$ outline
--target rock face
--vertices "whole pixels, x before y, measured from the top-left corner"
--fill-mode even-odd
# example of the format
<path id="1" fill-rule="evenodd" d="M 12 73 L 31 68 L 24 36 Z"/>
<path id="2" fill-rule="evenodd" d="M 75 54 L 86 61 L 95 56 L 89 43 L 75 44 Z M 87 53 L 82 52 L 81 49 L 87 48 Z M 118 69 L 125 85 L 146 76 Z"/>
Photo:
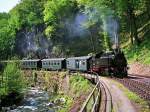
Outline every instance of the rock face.
<path id="1" fill-rule="evenodd" d="M 134 75 L 138 75 L 150 77 L 150 65 L 145 65 L 138 63 L 140 62 L 136 62 L 134 63 L 129 65 L 129 68 L 128 73 Z"/>

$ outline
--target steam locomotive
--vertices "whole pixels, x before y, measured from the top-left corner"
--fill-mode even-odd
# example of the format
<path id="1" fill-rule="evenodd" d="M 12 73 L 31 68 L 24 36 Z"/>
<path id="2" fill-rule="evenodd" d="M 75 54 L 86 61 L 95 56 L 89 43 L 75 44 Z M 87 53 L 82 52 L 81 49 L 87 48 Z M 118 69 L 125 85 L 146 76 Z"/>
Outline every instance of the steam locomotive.
<path id="1" fill-rule="evenodd" d="M 111 76 L 124 77 L 128 76 L 127 75 L 127 61 L 125 57 L 123 52 L 119 49 L 117 49 L 107 52 L 103 52 L 99 53 L 94 56 L 83 56 L 79 57 L 63 58 L 59 58 L 41 59 L 36 59 L 24 60 L 20 60 L 22 70 L 23 69 L 36 69 L 53 70 L 61 70 L 63 69 L 71 71 L 91 72 L 95 72 L 101 75 L 103 74 L 107 74 Z"/>
<path id="2" fill-rule="evenodd" d="M 125 57 L 123 52 L 119 49 L 115 49 L 115 50 L 107 52 L 103 52 L 99 53 L 94 56 L 83 56 L 79 57 L 63 58 L 57 58 L 45 59 L 25 60 L 21 60 L 21 68 L 26 69 L 37 69 L 54 70 L 59 70 L 66 69 L 72 71 L 92 72 L 95 72 L 101 75 L 103 74 L 107 74 L 111 76 L 124 77 L 128 76 L 127 75 L 127 61 Z"/>

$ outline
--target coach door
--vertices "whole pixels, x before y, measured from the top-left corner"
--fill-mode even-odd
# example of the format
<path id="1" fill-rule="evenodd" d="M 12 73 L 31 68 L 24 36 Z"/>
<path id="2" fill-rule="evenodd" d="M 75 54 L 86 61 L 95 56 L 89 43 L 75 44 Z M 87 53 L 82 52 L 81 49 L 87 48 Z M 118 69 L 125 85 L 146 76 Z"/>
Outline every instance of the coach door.
<path id="1" fill-rule="evenodd" d="M 76 69 L 79 69 L 79 60 L 75 60 L 75 65 Z"/>

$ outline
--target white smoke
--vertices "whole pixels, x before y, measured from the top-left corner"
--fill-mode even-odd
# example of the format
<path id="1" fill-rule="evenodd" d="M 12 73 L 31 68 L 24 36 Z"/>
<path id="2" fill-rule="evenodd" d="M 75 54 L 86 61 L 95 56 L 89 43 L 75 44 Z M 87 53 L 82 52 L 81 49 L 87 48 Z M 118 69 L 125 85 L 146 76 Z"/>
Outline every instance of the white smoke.
<path id="1" fill-rule="evenodd" d="M 78 13 L 74 19 L 72 20 L 66 19 L 65 23 L 65 27 L 67 28 L 68 33 L 68 37 L 84 37 L 88 35 L 89 35 L 88 29 L 84 27 L 84 24 L 88 22 L 88 16 L 82 13 Z"/>
<path id="2" fill-rule="evenodd" d="M 110 37 L 112 42 L 117 46 L 119 46 L 119 24 L 117 19 L 111 15 L 106 17 L 105 18 L 103 21 L 103 29 L 106 33 L 107 31 L 108 36 Z"/>

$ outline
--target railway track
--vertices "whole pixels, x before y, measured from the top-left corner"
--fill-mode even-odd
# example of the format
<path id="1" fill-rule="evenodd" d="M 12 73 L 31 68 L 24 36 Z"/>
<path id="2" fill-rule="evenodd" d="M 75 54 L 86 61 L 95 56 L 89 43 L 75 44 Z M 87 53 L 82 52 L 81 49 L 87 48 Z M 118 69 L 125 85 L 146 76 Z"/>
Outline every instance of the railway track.
<path id="1" fill-rule="evenodd" d="M 120 79 L 118 78 L 113 78 L 116 80 L 120 82 L 132 91 L 139 95 L 140 97 L 148 101 L 150 101 L 150 85 L 149 87 L 150 83 L 150 78 L 143 77 L 137 76 L 128 75 L 130 76 L 127 78 Z"/>
<path id="2" fill-rule="evenodd" d="M 102 98 L 101 96 L 101 103 L 99 112 L 111 112 L 113 107 L 112 106 L 112 98 L 111 93 L 108 88 L 106 84 L 102 81 L 100 81 L 100 85 L 102 93 L 101 91 Z"/>
<path id="3" fill-rule="evenodd" d="M 112 98 L 111 93 L 108 88 L 106 84 L 101 80 L 100 81 L 100 76 L 96 75 L 98 74 L 95 75 L 95 73 L 93 74 L 84 74 L 83 76 L 87 78 L 95 81 L 96 85 L 95 87 L 87 99 L 84 103 L 80 111 L 78 112 L 111 112 L 113 107 L 112 102 Z M 90 100 L 93 99 L 94 102 L 92 104 L 91 109 L 88 109 L 88 105 L 90 107 L 88 103 L 90 102 L 91 104 Z M 98 90 L 97 93 L 97 94 L 95 94 L 96 92 L 94 91 Z"/>

